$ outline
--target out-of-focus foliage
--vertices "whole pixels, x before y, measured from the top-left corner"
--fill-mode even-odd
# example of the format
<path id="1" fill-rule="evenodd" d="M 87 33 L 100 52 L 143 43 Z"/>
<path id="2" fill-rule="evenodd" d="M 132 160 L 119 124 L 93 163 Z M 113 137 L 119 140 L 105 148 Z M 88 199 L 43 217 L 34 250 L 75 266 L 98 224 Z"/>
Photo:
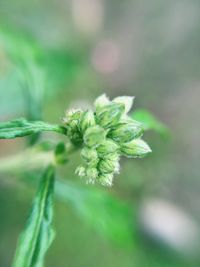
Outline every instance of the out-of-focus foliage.
<path id="1" fill-rule="evenodd" d="M 8 74 L 8 80 L 16 79 L 16 73 L 17 75 L 17 79 L 15 82 L 22 96 L 24 93 L 25 98 L 24 102 L 26 106 L 26 115 L 28 119 L 35 120 L 41 119 L 42 115 L 42 105 L 45 91 L 46 83 L 46 71 L 44 67 L 44 56 L 41 49 L 35 40 L 25 35 L 24 37 L 22 33 L 12 31 L 7 28 L 1 28 L 0 33 L 0 43 L 8 57 L 8 59 L 12 65 Z M 6 86 L 6 84 L 3 85 Z"/>
<path id="2" fill-rule="evenodd" d="M 133 118 L 138 121 L 142 123 L 143 125 L 144 130 L 153 130 L 160 134 L 160 135 L 164 137 L 168 136 L 169 132 L 168 128 L 160 121 L 151 113 L 148 111 L 143 109 L 139 109 L 132 113 L 132 118 Z"/>
<path id="3" fill-rule="evenodd" d="M 80 218 L 95 229 L 99 233 L 104 237 L 109 239 L 115 243 L 119 245 L 128 245 L 133 244 L 134 238 L 134 218 L 132 218 L 133 215 L 128 204 L 123 201 L 116 198 L 105 191 L 94 188 L 91 186 L 80 185 L 67 181 L 59 180 L 56 181 L 55 190 L 57 197 L 68 205 L 70 205 L 73 210 Z"/>
<path id="4" fill-rule="evenodd" d="M 1 105 L 0 110 L 2 114 L 9 114 L 11 111 L 23 113 L 23 106 L 25 106 L 25 114 L 28 119 L 33 120 L 38 120 L 43 118 L 42 107 L 49 98 L 53 97 L 59 93 L 59 91 L 66 89 L 66 83 L 70 91 L 70 87 L 77 83 L 76 77 L 87 76 L 90 74 L 90 67 L 85 59 L 85 51 L 78 51 L 76 47 L 69 47 L 67 50 L 63 48 L 57 49 L 46 47 L 38 42 L 29 34 L 27 34 L 18 30 L 12 30 L 7 27 L 0 27 L 0 49 L 2 49 L 4 64 L 6 65 L 6 69 L 1 73 L 0 86 L 0 97 L 4 98 L 4 105 Z M 8 103 L 12 103 L 12 110 L 10 110 Z M 8 91 L 4 89 L 8 87 Z"/>

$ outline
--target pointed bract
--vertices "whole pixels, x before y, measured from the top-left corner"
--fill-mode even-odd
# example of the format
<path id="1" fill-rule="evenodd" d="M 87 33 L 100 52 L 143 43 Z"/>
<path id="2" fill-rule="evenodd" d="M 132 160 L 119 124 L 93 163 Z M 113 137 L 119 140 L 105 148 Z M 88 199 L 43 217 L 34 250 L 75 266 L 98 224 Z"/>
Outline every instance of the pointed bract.
<path id="1" fill-rule="evenodd" d="M 133 105 L 133 102 L 135 97 L 129 96 L 122 96 L 114 98 L 112 102 L 124 104 L 125 106 L 125 113 L 128 113 L 131 109 Z"/>
<path id="2" fill-rule="evenodd" d="M 95 119 L 94 114 L 93 112 L 89 110 L 90 111 L 87 111 L 83 112 L 81 117 L 80 120 L 80 127 L 81 131 L 85 132 L 88 128 L 95 125 Z"/>
<path id="3" fill-rule="evenodd" d="M 125 108 L 124 104 L 118 103 L 112 103 L 96 110 L 96 121 L 101 127 L 106 128 L 112 127 L 118 123 L 121 117 L 124 112 Z"/>
<path id="4" fill-rule="evenodd" d="M 106 94 L 104 94 L 100 95 L 95 101 L 94 104 L 97 109 L 106 105 L 110 103 L 110 101 L 108 97 L 107 98 Z"/>

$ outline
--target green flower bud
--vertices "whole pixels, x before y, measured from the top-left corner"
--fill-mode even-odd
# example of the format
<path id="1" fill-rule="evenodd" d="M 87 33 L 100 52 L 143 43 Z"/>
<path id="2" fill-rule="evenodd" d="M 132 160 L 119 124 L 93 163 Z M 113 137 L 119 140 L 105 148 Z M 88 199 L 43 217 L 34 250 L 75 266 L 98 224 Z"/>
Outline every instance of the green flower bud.
<path id="1" fill-rule="evenodd" d="M 118 149 L 119 148 L 117 144 L 110 139 L 106 139 L 105 141 L 98 146 L 97 151 L 100 157 L 103 157 L 105 155 L 116 152 Z"/>
<path id="2" fill-rule="evenodd" d="M 113 180 L 113 174 L 103 174 L 99 176 L 98 181 L 98 182 L 104 186 L 112 186 Z"/>
<path id="3" fill-rule="evenodd" d="M 87 146 L 92 147 L 96 147 L 102 143 L 105 139 L 107 133 L 104 129 L 97 125 L 98 126 L 94 126 L 89 128 L 85 131 L 84 137 L 84 141 Z"/>
<path id="4" fill-rule="evenodd" d="M 79 132 L 78 122 L 76 120 L 72 120 L 74 121 L 69 122 L 67 128 L 67 132 L 68 136 L 73 144 L 78 145 L 82 143 L 82 135 L 80 131 Z"/>
<path id="5" fill-rule="evenodd" d="M 98 172 L 96 168 L 87 168 L 86 171 L 86 178 L 88 183 L 94 184 L 94 183 L 98 177 Z"/>
<path id="6" fill-rule="evenodd" d="M 122 96 L 118 97 L 112 100 L 114 101 L 112 102 L 124 104 L 125 106 L 125 113 L 128 113 L 130 111 L 133 104 L 134 97 L 128 96 Z"/>
<path id="7" fill-rule="evenodd" d="M 96 166 L 98 162 L 98 155 L 96 150 L 92 148 L 84 147 L 81 152 L 81 156 L 86 163 L 90 166 Z"/>
<path id="8" fill-rule="evenodd" d="M 115 161 L 108 159 L 104 159 L 100 160 L 100 161 L 98 165 L 98 169 L 101 174 L 114 173 L 116 168 L 116 161 Z"/>
<path id="9" fill-rule="evenodd" d="M 101 126 L 105 128 L 108 128 L 117 124 L 119 121 L 121 117 L 124 112 L 125 108 L 124 104 L 118 103 L 112 103 L 103 107 L 96 110 L 96 122 Z"/>
<path id="10" fill-rule="evenodd" d="M 119 153 L 117 152 L 113 152 L 115 153 L 105 154 L 103 157 L 103 159 L 108 159 L 114 161 L 119 161 L 120 157 Z"/>
<path id="11" fill-rule="evenodd" d="M 80 120 L 80 128 L 82 132 L 84 132 L 90 127 L 95 125 L 95 120 L 94 113 L 91 111 L 85 111 L 85 113 L 84 111 Z"/>
<path id="12" fill-rule="evenodd" d="M 93 183 L 96 181 L 106 186 L 111 186 L 112 184 L 114 174 L 119 172 L 120 167 L 119 162 L 121 154 L 122 155 L 132 158 L 142 157 L 151 152 L 150 148 L 143 140 L 139 139 L 143 133 L 143 129 L 142 124 L 131 119 L 127 114 L 131 109 L 134 97 L 124 96 L 118 97 L 110 101 L 108 97 L 104 94 L 96 99 L 95 104 L 95 113 L 91 110 L 84 111 L 77 109 L 68 111 L 64 120 L 66 124 L 67 135 L 72 143 L 77 146 L 82 148 L 81 157 L 84 162 L 84 166 L 80 166 L 76 169 L 76 173 L 81 177 L 85 177 L 88 183 Z M 59 147 L 56 155 L 61 153 L 63 148 Z"/>
<path id="13" fill-rule="evenodd" d="M 73 109 L 66 112 L 66 117 L 63 119 L 66 124 L 67 128 L 67 134 L 73 144 L 78 145 L 82 144 L 82 134 L 79 129 L 79 121 L 82 115 L 83 111 L 79 109 Z"/>
<path id="14" fill-rule="evenodd" d="M 124 156 L 131 158 L 135 158 L 139 157 L 139 158 L 143 157 L 147 154 L 151 152 L 151 150 L 147 143 L 140 139 L 135 139 L 130 142 L 122 144 L 121 147 L 121 151 Z"/>
<path id="15" fill-rule="evenodd" d="M 115 141 L 121 143 L 128 142 L 136 138 L 141 137 L 141 136 L 143 133 L 143 128 L 142 124 L 136 121 L 132 120 L 132 122 L 128 123 L 121 123 L 117 125 L 108 133 L 108 137 L 112 138 Z"/>

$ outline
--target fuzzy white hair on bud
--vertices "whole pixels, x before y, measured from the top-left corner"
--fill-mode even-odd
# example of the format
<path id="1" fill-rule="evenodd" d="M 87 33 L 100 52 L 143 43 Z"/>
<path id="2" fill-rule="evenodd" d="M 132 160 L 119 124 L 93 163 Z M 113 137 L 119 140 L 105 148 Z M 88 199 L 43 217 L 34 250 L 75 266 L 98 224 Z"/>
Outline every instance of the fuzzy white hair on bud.
<path id="1" fill-rule="evenodd" d="M 80 109 L 69 109 L 71 110 L 67 110 L 65 114 L 65 117 L 63 119 L 64 123 L 70 123 L 70 121 L 74 120 L 78 120 L 83 111 Z"/>
<path id="2" fill-rule="evenodd" d="M 76 114 L 79 114 L 83 111 L 80 109 L 74 109 L 76 108 L 68 110 L 66 112 L 66 116 L 70 118 L 72 117 Z"/>
<path id="3" fill-rule="evenodd" d="M 96 168 L 87 168 L 86 171 L 86 182 L 92 184 L 94 184 L 96 180 L 98 177 L 98 172 Z"/>
<path id="4" fill-rule="evenodd" d="M 108 187 L 112 186 L 113 182 L 113 174 L 103 174 L 101 175 L 100 175 L 98 180 L 100 184 L 102 184 L 104 186 L 110 186 Z"/>
<path id="5" fill-rule="evenodd" d="M 80 177 L 84 177 L 86 175 L 86 171 L 85 167 L 81 166 L 80 166 L 76 168 L 75 173 L 77 175 Z"/>
<path id="6" fill-rule="evenodd" d="M 96 150 L 94 148 L 84 147 L 81 152 L 81 157 L 85 162 L 87 165 L 93 167 L 97 165 L 99 158 L 98 160 L 98 155 Z"/>
<path id="7" fill-rule="evenodd" d="M 115 174 L 119 174 L 120 172 L 120 164 L 118 160 L 115 164 L 114 174 L 115 172 Z"/>

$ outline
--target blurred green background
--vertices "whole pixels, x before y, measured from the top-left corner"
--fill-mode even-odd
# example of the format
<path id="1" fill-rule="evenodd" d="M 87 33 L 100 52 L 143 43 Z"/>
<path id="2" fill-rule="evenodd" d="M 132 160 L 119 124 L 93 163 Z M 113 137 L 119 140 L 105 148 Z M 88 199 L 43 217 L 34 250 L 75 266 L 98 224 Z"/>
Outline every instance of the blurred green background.
<path id="1" fill-rule="evenodd" d="M 168 137 L 157 124 L 152 131 L 148 131 L 145 136 L 153 151 L 152 155 L 142 160 L 121 160 L 121 174 L 115 177 L 113 188 L 104 188 L 97 186 L 88 186 L 74 174 L 74 170 L 80 160 L 78 152 L 71 158 L 68 164 L 59 169 L 58 176 L 63 178 L 56 188 L 57 198 L 55 208 L 55 217 L 56 239 L 47 255 L 46 266 L 73 267 L 91 266 L 118 267 L 157 267 L 200 266 L 200 196 L 199 162 L 200 154 L 199 139 L 200 59 L 200 1 L 190 0 L 157 1 L 137 0 L 133 1 L 77 0 L 37 0 L 33 1 L 17 0 L 0 0 L 0 121 L 7 120 L 23 116 L 33 120 L 38 119 L 59 123 L 64 115 L 66 109 L 73 107 L 90 107 L 97 96 L 104 93 L 111 97 L 122 95 L 132 95 L 136 97 L 133 110 L 144 108 L 150 112 L 169 129 Z M 33 138 L 28 140 L 22 139 L 0 142 L 0 267 L 11 266 L 17 238 L 25 222 L 40 172 L 27 164 L 19 168 L 9 159 L 15 155 L 20 155 L 27 146 L 36 142 Z M 45 134 L 41 138 L 41 142 L 46 140 L 59 141 L 55 135 Z"/>

